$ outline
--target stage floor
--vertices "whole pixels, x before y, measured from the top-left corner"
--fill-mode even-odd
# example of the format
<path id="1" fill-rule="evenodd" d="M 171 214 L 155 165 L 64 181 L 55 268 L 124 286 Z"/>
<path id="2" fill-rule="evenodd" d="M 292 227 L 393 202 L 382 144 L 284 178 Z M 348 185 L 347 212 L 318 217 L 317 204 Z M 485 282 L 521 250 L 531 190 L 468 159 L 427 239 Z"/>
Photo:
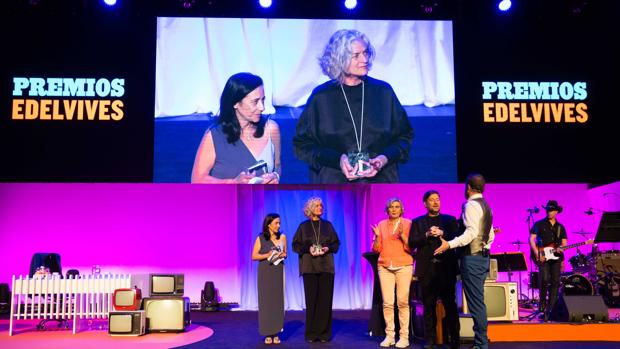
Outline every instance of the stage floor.
<path id="1" fill-rule="evenodd" d="M 0 348 L 63 348 L 86 347 L 90 349 L 114 347 L 116 349 L 135 347 L 196 349 L 201 348 L 245 348 L 268 347 L 262 343 L 262 338 L 258 333 L 257 312 L 237 311 L 234 312 L 214 312 L 210 313 L 192 312 L 192 326 L 190 331 L 184 334 L 151 334 L 140 337 L 109 337 L 105 330 L 84 330 L 75 335 L 71 334 L 71 330 L 36 331 L 32 322 L 29 330 L 26 322 L 22 322 L 17 334 L 12 337 L 8 337 L 8 320 L 6 315 L 0 321 Z M 620 323 L 598 324 L 586 324 L 530 323 L 518 322 L 516 323 L 493 323 L 489 325 L 490 348 L 515 349 L 557 349 L 574 348 L 605 349 L 618 348 L 620 344 Z M 332 341 L 324 344 L 309 344 L 304 341 L 304 313 L 299 311 L 288 311 L 285 318 L 284 331 L 280 336 L 283 341 L 279 348 L 353 348 L 358 349 L 377 348 L 382 338 L 367 336 L 369 311 L 363 311 L 334 311 Z M 422 348 L 421 343 L 413 341 L 411 348 Z M 463 348 L 470 347 L 464 343 Z"/>

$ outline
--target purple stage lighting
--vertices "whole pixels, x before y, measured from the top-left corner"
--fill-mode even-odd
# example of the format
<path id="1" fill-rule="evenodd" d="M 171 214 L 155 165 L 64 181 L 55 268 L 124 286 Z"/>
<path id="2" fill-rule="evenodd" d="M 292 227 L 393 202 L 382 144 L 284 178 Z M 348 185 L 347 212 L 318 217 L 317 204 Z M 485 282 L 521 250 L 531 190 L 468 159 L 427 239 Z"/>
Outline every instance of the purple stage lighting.
<path id="1" fill-rule="evenodd" d="M 357 4 L 357 0 L 346 0 L 344 1 L 344 5 L 347 9 L 351 10 L 355 8 L 356 8 Z"/>
<path id="2" fill-rule="evenodd" d="M 503 0 L 498 3 L 498 7 L 500 11 L 508 11 L 511 7 L 512 4 L 510 0 Z"/>
<path id="3" fill-rule="evenodd" d="M 272 3 L 272 0 L 259 0 L 259 2 L 260 6 L 264 8 L 268 8 L 271 7 Z"/>

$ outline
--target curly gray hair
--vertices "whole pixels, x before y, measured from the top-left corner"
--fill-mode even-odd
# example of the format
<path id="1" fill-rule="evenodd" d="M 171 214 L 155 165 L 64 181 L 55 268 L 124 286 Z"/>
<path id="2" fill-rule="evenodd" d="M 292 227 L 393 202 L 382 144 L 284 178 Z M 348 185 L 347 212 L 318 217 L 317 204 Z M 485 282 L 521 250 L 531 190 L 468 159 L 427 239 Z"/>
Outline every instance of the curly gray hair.
<path id="1" fill-rule="evenodd" d="M 322 204 L 322 199 L 318 197 L 310 197 L 306 202 L 303 208 L 303 213 L 306 217 L 311 218 L 313 209 L 319 204 Z"/>
<path id="2" fill-rule="evenodd" d="M 370 69 L 375 55 L 374 49 L 366 35 L 361 32 L 356 30 L 343 29 L 335 32 L 331 37 L 328 43 L 325 47 L 322 55 L 319 59 L 319 64 L 324 74 L 333 79 L 335 79 L 342 83 L 346 75 L 347 70 L 351 62 L 352 57 L 351 46 L 352 42 L 358 40 L 362 42 L 367 46 L 368 58 L 368 69 Z"/>

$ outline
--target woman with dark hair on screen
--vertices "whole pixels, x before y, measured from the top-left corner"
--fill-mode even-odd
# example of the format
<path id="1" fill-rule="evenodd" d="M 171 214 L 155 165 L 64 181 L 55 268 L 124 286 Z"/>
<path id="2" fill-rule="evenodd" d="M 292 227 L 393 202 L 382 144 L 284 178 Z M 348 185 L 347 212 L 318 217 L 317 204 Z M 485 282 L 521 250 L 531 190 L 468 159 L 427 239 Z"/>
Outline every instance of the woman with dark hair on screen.
<path id="1" fill-rule="evenodd" d="M 342 29 L 333 34 L 319 59 L 323 73 L 332 79 L 314 89 L 299 119 L 293 140 L 296 157 L 309 164 L 311 183 L 381 182 L 386 183 L 399 183 L 398 163 L 407 162 L 413 137 L 413 131 L 407 115 L 389 83 L 372 78 L 367 75 L 375 55 L 374 49 L 366 35 L 356 30 L 348 30 Z"/>
<path id="2" fill-rule="evenodd" d="M 279 183 L 280 175 L 280 134 L 278 126 L 275 122 L 262 116 L 264 109 L 264 92 L 262 79 L 258 76 L 248 73 L 238 73 L 231 76 L 226 83 L 220 99 L 220 114 L 216 125 L 206 132 L 201 142 L 196 155 L 191 179 L 192 183 L 252 183 L 275 184 Z"/>
<path id="3" fill-rule="evenodd" d="M 328 342 L 332 335 L 332 307 L 335 271 L 333 254 L 338 251 L 340 243 L 338 236 L 331 222 L 321 219 L 323 212 L 323 204 L 321 199 L 317 197 L 312 197 L 306 203 L 303 210 L 305 216 L 310 218 L 300 224 L 295 234 L 292 244 L 293 250 L 299 254 L 299 266 L 300 274 L 303 278 L 306 309 L 306 323 L 305 338 L 307 342 Z"/>
<path id="4" fill-rule="evenodd" d="M 283 329 L 284 315 L 284 265 L 283 260 L 286 258 L 287 248 L 286 236 L 279 231 L 280 227 L 280 216 L 274 212 L 266 215 L 263 222 L 262 231 L 256 239 L 254 245 L 252 253 L 252 260 L 259 261 L 257 289 L 258 287 L 259 315 L 259 333 L 265 337 L 264 344 L 280 344 L 280 339 L 277 334 Z"/>

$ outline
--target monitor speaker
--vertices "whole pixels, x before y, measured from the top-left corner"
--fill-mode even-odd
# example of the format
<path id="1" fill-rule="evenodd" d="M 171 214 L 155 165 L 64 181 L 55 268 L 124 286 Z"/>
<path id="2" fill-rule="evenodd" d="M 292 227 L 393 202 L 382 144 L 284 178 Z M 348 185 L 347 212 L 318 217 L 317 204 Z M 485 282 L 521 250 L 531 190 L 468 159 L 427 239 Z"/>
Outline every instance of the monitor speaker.
<path id="1" fill-rule="evenodd" d="M 575 322 L 579 323 L 586 322 L 608 322 L 608 309 L 601 296 L 560 296 L 551 313 L 550 319 L 554 321 L 563 322 Z"/>

